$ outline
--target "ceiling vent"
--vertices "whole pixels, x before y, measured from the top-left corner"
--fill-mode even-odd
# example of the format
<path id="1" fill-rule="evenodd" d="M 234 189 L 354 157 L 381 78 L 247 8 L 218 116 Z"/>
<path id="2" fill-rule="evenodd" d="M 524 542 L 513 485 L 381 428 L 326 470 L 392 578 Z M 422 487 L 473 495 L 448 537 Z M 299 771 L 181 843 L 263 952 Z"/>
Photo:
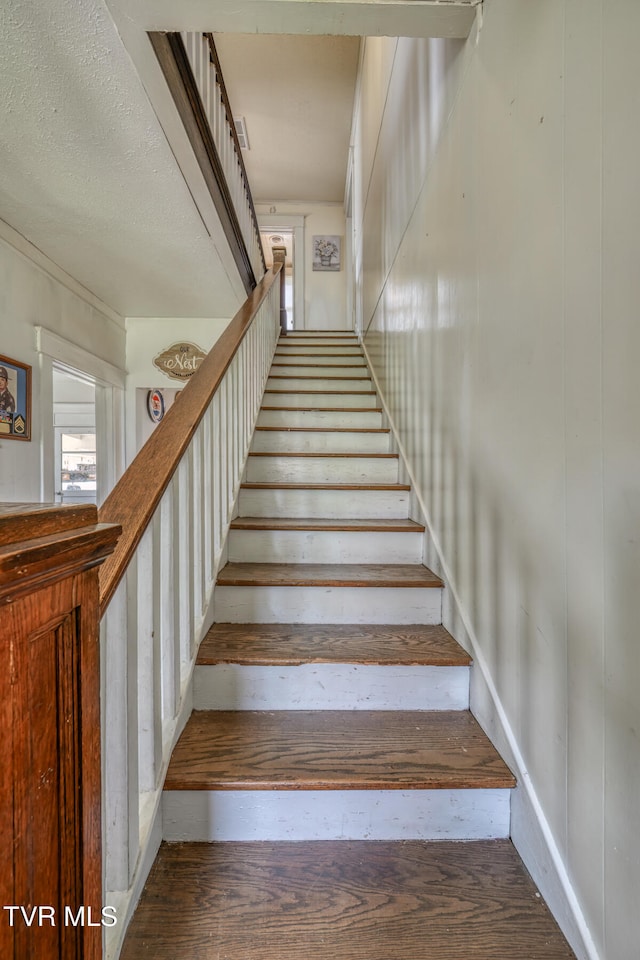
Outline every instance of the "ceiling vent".
<path id="1" fill-rule="evenodd" d="M 233 120 L 239 144 L 242 150 L 250 150 L 246 127 L 245 117 L 234 117 Z"/>

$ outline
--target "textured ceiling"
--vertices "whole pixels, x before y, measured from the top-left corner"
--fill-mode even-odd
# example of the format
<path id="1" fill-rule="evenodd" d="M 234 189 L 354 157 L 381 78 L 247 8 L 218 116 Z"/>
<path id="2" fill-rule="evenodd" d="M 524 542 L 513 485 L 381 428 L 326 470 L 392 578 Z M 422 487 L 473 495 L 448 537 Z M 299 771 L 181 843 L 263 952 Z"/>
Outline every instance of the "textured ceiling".
<path id="1" fill-rule="evenodd" d="M 231 316 L 237 310 L 239 283 L 222 263 L 188 189 L 176 160 L 108 11 L 100 0 L 82 0 L 82 4 L 55 0 L 34 4 L 31 0 L 4 0 L 0 17 L 0 49 L 2 93 L 0 107 L 0 216 L 57 264 L 122 316 Z"/>
<path id="2" fill-rule="evenodd" d="M 360 38 L 344 37 L 237 34 L 216 34 L 215 40 L 233 113 L 245 117 L 250 147 L 243 155 L 255 202 L 293 201 L 343 202 Z"/>

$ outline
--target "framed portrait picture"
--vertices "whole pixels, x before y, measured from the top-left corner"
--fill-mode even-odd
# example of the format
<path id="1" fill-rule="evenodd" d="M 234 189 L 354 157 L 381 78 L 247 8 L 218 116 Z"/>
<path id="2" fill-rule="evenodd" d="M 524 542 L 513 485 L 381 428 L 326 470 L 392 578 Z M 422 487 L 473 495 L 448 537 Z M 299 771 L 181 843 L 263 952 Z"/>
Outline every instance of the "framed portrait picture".
<path id="1" fill-rule="evenodd" d="M 341 270 L 341 236 L 333 235 L 318 235 L 313 237 L 313 261 L 312 266 L 314 271 L 329 271 L 336 272 Z"/>
<path id="2" fill-rule="evenodd" d="M 7 439 L 30 441 L 31 437 L 31 367 L 8 357 L 0 355 L 0 440 Z"/>

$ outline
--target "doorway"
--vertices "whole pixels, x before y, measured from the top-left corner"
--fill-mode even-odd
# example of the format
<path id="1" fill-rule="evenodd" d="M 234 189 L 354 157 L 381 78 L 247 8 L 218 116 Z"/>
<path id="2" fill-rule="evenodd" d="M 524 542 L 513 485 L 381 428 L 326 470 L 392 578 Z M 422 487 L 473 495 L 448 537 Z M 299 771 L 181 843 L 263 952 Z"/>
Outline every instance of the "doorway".
<path id="1" fill-rule="evenodd" d="M 293 230 L 290 228 L 271 231 L 261 231 L 260 235 L 264 252 L 266 266 L 268 270 L 273 266 L 274 258 L 274 251 L 284 251 L 284 269 L 285 273 L 284 286 L 284 306 L 286 313 L 286 330 L 293 330 L 295 325 L 294 286 L 294 257 Z"/>
<path id="2" fill-rule="evenodd" d="M 300 330 L 305 328 L 304 257 L 304 215 L 280 214 L 272 212 L 268 214 L 259 214 L 258 219 L 267 268 L 273 264 L 272 247 L 286 247 L 285 272 L 285 306 L 287 313 L 287 330 Z"/>
<path id="3" fill-rule="evenodd" d="M 56 503 L 98 503 L 98 469 L 96 439 L 96 382 L 86 375 L 54 364 L 53 370 L 54 479 L 54 491 Z"/>

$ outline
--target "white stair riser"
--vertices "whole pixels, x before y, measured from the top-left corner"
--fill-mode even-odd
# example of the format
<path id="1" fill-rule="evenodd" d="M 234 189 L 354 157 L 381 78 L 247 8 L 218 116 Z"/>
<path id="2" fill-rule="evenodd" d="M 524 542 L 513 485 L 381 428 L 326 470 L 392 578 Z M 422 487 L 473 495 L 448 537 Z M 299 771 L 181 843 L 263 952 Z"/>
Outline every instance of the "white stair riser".
<path id="1" fill-rule="evenodd" d="M 421 563 L 423 534 L 418 532 L 340 531 L 278 530 L 237 530 L 231 529 L 228 536 L 229 562 L 331 563 L 370 564 L 384 562 L 389 564 L 408 563 Z"/>
<path id="2" fill-rule="evenodd" d="M 339 376 L 354 377 L 369 376 L 369 370 L 364 362 L 358 363 L 354 360 L 349 365 L 323 364 L 305 365 L 304 358 L 296 362 L 292 359 L 287 362 L 281 362 L 275 361 L 270 370 L 270 376 L 282 375 L 307 377 L 321 375 L 327 377 Z M 310 363 L 315 362 L 310 357 Z"/>
<path id="3" fill-rule="evenodd" d="M 371 519 L 407 519 L 409 507 L 409 491 L 381 490 L 362 490 L 256 489 L 242 488 L 240 493 L 238 510 L 241 517 L 274 517 L 342 519 L 346 518 Z"/>
<path id="4" fill-rule="evenodd" d="M 343 452 L 366 453 L 389 453 L 390 437 L 388 433 L 347 432 L 343 433 L 330 431 L 307 432 L 294 430 L 268 431 L 257 430 L 254 434 L 251 446 L 251 452 Z"/>
<path id="5" fill-rule="evenodd" d="M 298 586 L 294 587 L 272 586 L 218 586 L 214 590 L 214 621 L 220 623 L 310 623 L 437 624 L 441 622 L 441 588 L 367 587 Z"/>
<path id="6" fill-rule="evenodd" d="M 347 407 L 374 408 L 377 404 L 377 398 L 375 394 L 365 393 L 308 393 L 303 392 L 277 393 L 265 391 L 263 398 L 263 406 L 295 407 L 318 408 Z"/>
<path id="7" fill-rule="evenodd" d="M 510 790 L 476 789 L 450 790 L 433 790 L 335 791 L 331 790 L 313 791 L 286 790 L 280 791 L 165 791 L 163 798 L 163 832 L 165 841 L 276 841 L 347 840 L 474 840 L 508 838 L 510 825 Z"/>
<path id="8" fill-rule="evenodd" d="M 376 410 L 332 411 L 313 409 L 306 410 L 261 410 L 258 416 L 258 425 L 263 426 L 304 427 L 347 428 L 378 428 L 382 426 L 382 413 Z"/>
<path id="9" fill-rule="evenodd" d="M 357 379 L 341 378 L 332 380 L 328 379 L 311 379 L 307 377 L 290 377 L 286 376 L 279 379 L 269 378 L 266 387 L 273 390 L 314 390 L 331 391 L 354 390 L 372 390 L 372 381 L 368 378 Z"/>
<path id="10" fill-rule="evenodd" d="M 249 456 L 246 469 L 246 480 L 250 482 L 369 483 L 396 483 L 398 479 L 398 460 L 394 457 L 385 458 L 351 457 L 347 456 L 329 457 L 318 456 L 290 457 L 284 454 L 273 456 Z"/>
<path id="11" fill-rule="evenodd" d="M 363 357 L 363 352 L 361 346 L 356 343 L 332 345 L 327 345 L 319 343 L 305 343 L 300 346 L 288 343 L 285 344 L 280 341 L 275 352 L 275 357 L 284 357 L 293 355 L 297 359 L 296 354 L 304 353 L 313 358 L 317 356 L 321 358 L 328 357 Z"/>
<path id="12" fill-rule="evenodd" d="M 194 710 L 359 710 L 466 710 L 469 705 L 469 667 L 335 664 L 322 663 L 283 667 L 224 664 L 196 667 L 194 678 Z"/>

